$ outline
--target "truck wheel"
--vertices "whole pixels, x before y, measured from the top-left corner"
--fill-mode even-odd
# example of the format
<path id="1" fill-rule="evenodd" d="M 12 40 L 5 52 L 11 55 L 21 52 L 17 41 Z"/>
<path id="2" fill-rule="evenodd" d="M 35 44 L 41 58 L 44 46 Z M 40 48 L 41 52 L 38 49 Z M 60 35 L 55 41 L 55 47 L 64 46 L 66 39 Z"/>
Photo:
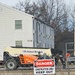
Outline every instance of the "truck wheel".
<path id="1" fill-rule="evenodd" d="M 14 59 L 10 59 L 6 61 L 6 69 L 11 70 L 17 69 L 17 63 Z"/>

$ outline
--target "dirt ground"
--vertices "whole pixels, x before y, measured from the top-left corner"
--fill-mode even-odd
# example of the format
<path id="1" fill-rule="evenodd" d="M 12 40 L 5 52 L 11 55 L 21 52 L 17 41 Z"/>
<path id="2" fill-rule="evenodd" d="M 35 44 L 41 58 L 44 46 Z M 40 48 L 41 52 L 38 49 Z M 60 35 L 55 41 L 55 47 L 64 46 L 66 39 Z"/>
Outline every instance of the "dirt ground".
<path id="1" fill-rule="evenodd" d="M 34 75 L 34 74 L 33 70 L 16 70 L 10 71 L 3 69 L 5 68 L 0 68 L 0 75 Z M 55 74 L 48 74 L 51 75 L 75 75 L 75 69 L 63 69 L 59 67 L 59 68 L 55 70 Z M 73 66 L 72 65 L 72 67 L 73 67 Z"/>
<path id="2" fill-rule="evenodd" d="M 59 70 L 56 70 L 56 74 L 53 75 L 75 75 L 75 70 L 73 69 L 67 70 L 69 69 L 63 69 L 65 70 L 61 69 L 57 69 Z"/>
<path id="3" fill-rule="evenodd" d="M 33 70 L 15 70 L 13 71 L 0 71 L 0 75 L 34 75 Z M 71 70 L 63 69 L 65 70 L 61 69 L 57 69 L 55 73 L 57 74 L 48 74 L 51 75 L 75 75 L 75 70 L 73 70 L 75 69 Z"/>

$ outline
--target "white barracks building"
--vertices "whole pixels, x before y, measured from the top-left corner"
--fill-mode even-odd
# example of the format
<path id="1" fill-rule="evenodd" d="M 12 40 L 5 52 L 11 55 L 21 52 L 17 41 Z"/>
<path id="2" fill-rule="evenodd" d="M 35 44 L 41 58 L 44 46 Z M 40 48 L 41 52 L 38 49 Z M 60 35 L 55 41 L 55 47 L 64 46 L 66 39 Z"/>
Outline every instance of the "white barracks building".
<path id="1" fill-rule="evenodd" d="M 21 47 L 34 47 L 49 48 L 54 48 L 54 32 L 53 28 L 52 28 L 46 24 L 42 21 L 38 19 L 33 16 L 23 12 L 17 10 L 13 8 L 9 7 L 8 6 L 1 3 L 0 4 L 0 60 L 3 56 L 2 57 L 5 46 L 6 47 L 12 46 Z"/>

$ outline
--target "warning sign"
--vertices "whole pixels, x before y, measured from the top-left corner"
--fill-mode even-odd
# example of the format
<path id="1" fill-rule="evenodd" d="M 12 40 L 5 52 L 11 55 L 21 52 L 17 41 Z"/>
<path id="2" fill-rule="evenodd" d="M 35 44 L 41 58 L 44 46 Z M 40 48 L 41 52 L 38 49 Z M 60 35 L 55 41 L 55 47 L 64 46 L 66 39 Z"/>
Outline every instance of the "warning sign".
<path id="1" fill-rule="evenodd" d="M 44 60 L 40 60 L 34 61 L 34 74 L 55 74 L 55 63 L 54 59 L 42 59 Z"/>

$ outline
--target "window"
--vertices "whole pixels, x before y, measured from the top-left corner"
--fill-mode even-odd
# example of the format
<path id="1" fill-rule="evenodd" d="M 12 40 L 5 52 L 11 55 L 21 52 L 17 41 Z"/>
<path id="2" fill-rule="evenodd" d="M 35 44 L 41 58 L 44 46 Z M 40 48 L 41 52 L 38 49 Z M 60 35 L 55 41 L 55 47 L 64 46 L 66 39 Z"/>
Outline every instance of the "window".
<path id="1" fill-rule="evenodd" d="M 38 23 L 39 30 L 40 32 L 40 23 Z"/>
<path id="2" fill-rule="evenodd" d="M 43 33 L 47 34 L 46 33 L 46 27 L 47 26 L 43 25 Z"/>
<path id="3" fill-rule="evenodd" d="M 40 23 L 38 21 L 36 24 L 38 28 L 39 32 L 40 30 Z"/>
<path id="4" fill-rule="evenodd" d="M 22 41 L 16 41 L 16 47 L 22 47 Z"/>
<path id="5" fill-rule="evenodd" d="M 22 20 L 15 20 L 15 29 L 22 29 Z"/>

